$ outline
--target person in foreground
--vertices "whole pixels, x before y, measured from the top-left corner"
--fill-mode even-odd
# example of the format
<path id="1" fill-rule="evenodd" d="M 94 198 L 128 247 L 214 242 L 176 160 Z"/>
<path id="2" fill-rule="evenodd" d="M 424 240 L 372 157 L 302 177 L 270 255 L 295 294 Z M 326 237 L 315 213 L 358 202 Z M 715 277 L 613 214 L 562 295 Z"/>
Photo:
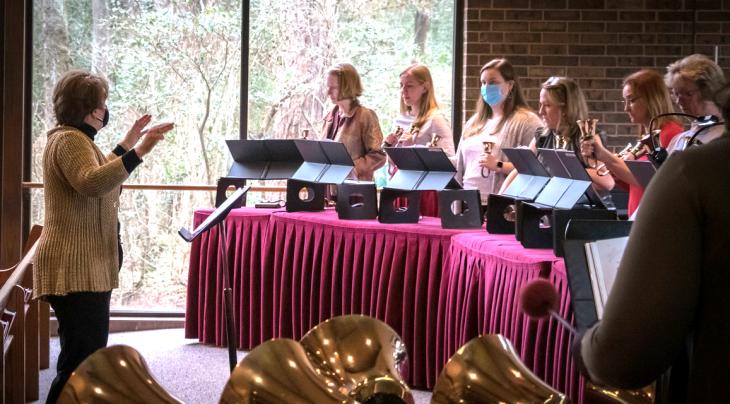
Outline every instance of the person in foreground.
<path id="1" fill-rule="evenodd" d="M 353 161 L 355 174 L 358 180 L 372 181 L 374 171 L 385 164 L 386 157 L 381 147 L 383 136 L 376 113 L 360 104 L 357 98 L 362 95 L 363 89 L 359 74 L 351 64 L 343 63 L 334 66 L 328 71 L 327 80 L 327 93 L 334 106 L 325 118 L 322 133 L 322 138 L 337 141 L 344 144 Z"/>
<path id="2" fill-rule="evenodd" d="M 710 403 L 730 402 L 730 391 L 727 387 L 730 369 L 725 363 L 730 354 L 730 299 L 727 292 L 730 287 L 730 211 L 727 207 L 730 200 L 730 126 L 726 125 L 723 135 L 711 143 L 688 149 L 667 160 L 649 185 L 623 257 L 601 321 L 589 329 L 574 348 L 578 365 L 582 365 L 590 378 L 599 383 L 620 388 L 636 388 L 650 384 L 671 366 L 668 389 L 669 402 Z M 724 86 L 716 97 L 726 123 L 730 117 L 730 86 Z"/>
<path id="3" fill-rule="evenodd" d="M 72 372 L 86 357 L 107 344 L 111 290 L 118 287 L 118 272 L 121 266 L 121 248 L 118 223 L 119 196 L 123 182 L 174 125 L 170 122 L 144 129 L 151 121 L 151 115 L 145 115 L 138 119 L 112 152 L 105 155 L 94 143 L 95 136 L 109 121 L 109 112 L 106 106 L 109 86 L 104 78 L 96 74 L 75 70 L 65 74 L 55 86 L 52 100 L 57 126 L 48 132 L 43 161 L 45 221 L 34 261 L 33 281 L 35 298 L 46 299 L 55 311 L 61 348 L 57 364 L 57 374 L 51 385 L 46 403 L 55 403 Z"/>

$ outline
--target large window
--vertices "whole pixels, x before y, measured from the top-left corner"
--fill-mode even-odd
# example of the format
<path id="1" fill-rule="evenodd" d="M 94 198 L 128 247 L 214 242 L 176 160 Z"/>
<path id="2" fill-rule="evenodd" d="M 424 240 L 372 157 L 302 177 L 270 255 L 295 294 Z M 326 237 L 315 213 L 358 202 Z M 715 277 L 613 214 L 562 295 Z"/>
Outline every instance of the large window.
<path id="1" fill-rule="evenodd" d="M 103 73 L 110 81 L 109 107 L 111 116 L 110 124 L 95 139 L 102 150 L 110 150 L 140 114 L 151 113 L 156 120 L 175 120 L 176 128 L 133 174 L 128 183 L 145 184 L 212 184 L 227 171 L 230 161 L 224 140 L 239 138 L 240 116 L 242 5 L 240 1 L 126 0 L 41 0 L 33 3 L 33 97 L 32 180 L 42 182 L 42 157 L 46 132 L 55 125 L 50 102 L 54 84 L 66 70 L 77 68 Z M 398 111 L 398 74 L 415 60 L 431 66 L 438 97 L 446 114 L 450 117 L 453 26 L 453 1 L 391 0 L 368 1 L 342 0 L 302 0 L 286 1 L 250 1 L 248 110 L 248 137 L 298 137 L 305 128 L 317 135 L 328 107 L 324 83 L 326 69 L 335 62 L 348 61 L 358 67 L 366 87 L 362 102 L 377 111 L 384 132 L 388 132 Z M 176 235 L 179 226 L 190 226 L 194 208 L 213 206 L 212 192 L 148 191 L 126 190 L 122 195 L 120 217 L 125 254 L 119 289 L 113 293 L 113 308 L 178 310 L 184 308 L 189 246 Z M 43 190 L 32 192 L 32 223 L 42 223 Z M 262 197 L 251 194 L 250 203 Z"/>

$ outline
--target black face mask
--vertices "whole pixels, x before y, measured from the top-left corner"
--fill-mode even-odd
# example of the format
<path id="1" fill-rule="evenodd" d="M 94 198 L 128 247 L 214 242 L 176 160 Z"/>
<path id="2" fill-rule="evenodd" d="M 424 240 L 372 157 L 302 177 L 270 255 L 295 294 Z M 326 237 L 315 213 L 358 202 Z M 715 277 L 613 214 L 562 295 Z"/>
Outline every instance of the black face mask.
<path id="1" fill-rule="evenodd" d="M 108 125 L 110 115 L 108 109 L 105 109 L 105 113 L 103 119 L 100 119 L 93 115 L 92 116 L 93 118 L 102 123 L 102 128 Z"/>

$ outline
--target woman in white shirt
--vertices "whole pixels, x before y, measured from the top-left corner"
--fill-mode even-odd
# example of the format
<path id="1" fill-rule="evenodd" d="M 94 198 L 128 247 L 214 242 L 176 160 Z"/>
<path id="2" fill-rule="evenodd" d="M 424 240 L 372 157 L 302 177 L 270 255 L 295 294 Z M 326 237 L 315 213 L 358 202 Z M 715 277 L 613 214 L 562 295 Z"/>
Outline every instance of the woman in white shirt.
<path id="1" fill-rule="evenodd" d="M 479 189 L 482 205 L 486 205 L 489 194 L 498 192 L 506 177 L 514 168 L 501 150 L 506 147 L 528 146 L 534 137 L 536 130 L 542 126 L 541 120 L 527 105 L 512 65 L 507 59 L 500 58 L 492 60 L 483 66 L 480 72 L 481 94 L 476 106 L 476 112 L 466 123 L 456 155 L 457 179 L 465 189 Z M 489 143 L 490 153 L 485 153 L 485 141 Z"/>
<path id="2" fill-rule="evenodd" d="M 403 134 L 399 136 L 394 132 L 386 137 L 384 145 L 388 147 L 413 146 L 415 145 L 439 147 L 450 157 L 454 157 L 454 149 L 453 134 L 450 126 L 443 113 L 439 110 L 439 106 L 435 97 L 433 81 L 429 70 L 424 64 L 413 64 L 400 74 L 400 90 L 401 94 L 400 105 L 401 116 L 396 119 L 396 124 L 403 130 Z"/>

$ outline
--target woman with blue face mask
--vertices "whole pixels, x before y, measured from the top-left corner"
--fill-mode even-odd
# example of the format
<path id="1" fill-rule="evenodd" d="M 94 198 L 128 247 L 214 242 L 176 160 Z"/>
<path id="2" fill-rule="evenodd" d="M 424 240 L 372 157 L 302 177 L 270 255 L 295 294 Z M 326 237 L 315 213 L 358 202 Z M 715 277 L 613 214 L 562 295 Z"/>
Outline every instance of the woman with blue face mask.
<path id="1" fill-rule="evenodd" d="M 466 123 L 456 155 L 457 180 L 467 189 L 479 189 L 482 205 L 486 205 L 489 193 L 497 193 L 506 176 L 514 168 L 501 151 L 505 147 L 527 146 L 533 138 L 535 132 L 541 125 L 540 119 L 529 107 L 525 101 L 513 67 L 507 59 L 494 59 L 483 66 L 480 72 L 480 97 L 477 102 L 475 113 Z"/>

